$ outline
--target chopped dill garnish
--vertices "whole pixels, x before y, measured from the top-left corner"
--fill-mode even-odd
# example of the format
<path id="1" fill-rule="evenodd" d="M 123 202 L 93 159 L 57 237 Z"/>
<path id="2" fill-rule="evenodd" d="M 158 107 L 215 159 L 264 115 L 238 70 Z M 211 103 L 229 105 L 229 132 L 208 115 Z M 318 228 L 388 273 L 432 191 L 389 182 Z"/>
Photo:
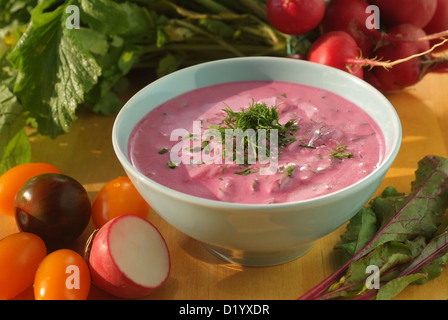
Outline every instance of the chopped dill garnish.
<path id="1" fill-rule="evenodd" d="M 167 166 L 171 169 L 175 169 L 177 167 L 176 164 L 170 161 L 167 163 Z"/>
<path id="2" fill-rule="evenodd" d="M 225 136 L 226 129 L 239 129 L 243 132 L 252 128 L 257 134 L 260 129 L 265 130 L 266 134 L 266 141 L 269 146 L 271 130 L 277 130 L 278 138 L 278 147 L 280 149 L 297 140 L 293 137 L 294 133 L 300 128 L 295 124 L 295 120 L 291 120 L 283 124 L 279 124 L 279 114 L 276 106 L 268 107 L 266 103 L 260 102 L 255 103 L 252 99 L 252 102 L 247 109 L 241 108 L 241 111 L 234 111 L 228 106 L 223 110 L 227 115 L 222 121 L 220 125 L 210 125 L 209 128 L 216 129 L 220 132 L 222 136 Z M 245 136 L 244 145 L 253 150 L 259 149 L 259 146 L 255 145 L 249 145 L 250 141 Z M 235 150 L 233 150 L 233 158 L 236 158 Z M 269 150 L 262 150 L 265 152 Z"/>
<path id="3" fill-rule="evenodd" d="M 247 168 L 245 169 L 240 171 L 236 171 L 233 173 L 240 175 L 248 175 L 255 172 L 254 170 L 253 172 L 251 168 Z"/>
<path id="4" fill-rule="evenodd" d="M 347 145 L 342 145 L 342 141 L 340 141 L 336 147 L 334 147 L 330 153 L 331 156 L 337 159 L 342 160 L 345 158 L 347 158 L 348 159 L 353 157 L 354 156 L 353 153 L 347 152 L 346 153 L 347 147 Z"/>
<path id="5" fill-rule="evenodd" d="M 305 144 L 300 144 L 300 148 L 301 147 L 312 149 L 317 149 L 317 147 Z"/>
<path id="6" fill-rule="evenodd" d="M 164 154 L 168 152 L 169 150 L 166 148 L 164 148 L 159 151 L 157 152 L 160 154 Z"/>

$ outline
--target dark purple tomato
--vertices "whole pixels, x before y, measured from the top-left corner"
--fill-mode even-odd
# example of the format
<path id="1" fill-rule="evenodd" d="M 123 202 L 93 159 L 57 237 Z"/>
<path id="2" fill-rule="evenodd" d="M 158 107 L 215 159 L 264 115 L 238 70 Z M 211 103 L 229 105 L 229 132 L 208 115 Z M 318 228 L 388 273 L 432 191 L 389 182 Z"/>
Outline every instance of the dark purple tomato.
<path id="1" fill-rule="evenodd" d="M 72 243 L 79 237 L 86 227 L 89 222 L 91 215 L 91 204 L 89 196 L 83 186 L 76 180 L 68 176 L 57 173 L 48 173 L 39 175 L 27 181 L 18 192 L 15 199 L 15 220 L 20 231 L 34 233 L 42 238 L 50 251 L 62 248 Z"/>

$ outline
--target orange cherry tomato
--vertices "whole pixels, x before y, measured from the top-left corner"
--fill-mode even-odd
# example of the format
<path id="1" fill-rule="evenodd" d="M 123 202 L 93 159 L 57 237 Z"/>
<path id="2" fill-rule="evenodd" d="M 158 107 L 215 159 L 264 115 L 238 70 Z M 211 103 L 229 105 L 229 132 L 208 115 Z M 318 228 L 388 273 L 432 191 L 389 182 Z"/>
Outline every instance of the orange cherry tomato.
<path id="1" fill-rule="evenodd" d="M 90 272 L 87 264 L 83 257 L 73 250 L 67 249 L 59 249 L 47 255 L 39 266 L 36 272 L 34 282 L 34 295 L 36 300 L 86 300 L 90 291 L 91 281 Z"/>
<path id="2" fill-rule="evenodd" d="M 131 181 L 128 177 L 117 177 L 104 185 L 97 194 L 92 204 L 92 219 L 96 227 L 99 228 L 111 219 L 124 214 L 132 214 L 147 218 L 150 207 L 148 204 L 139 193 Z"/>
<path id="3" fill-rule="evenodd" d="M 44 242 L 41 238 L 34 234 L 25 232 L 19 232 L 7 236 L 0 241 L 0 300 L 12 299 L 27 289 L 32 286 L 35 274 L 41 261 L 47 256 L 47 250 Z"/>
<path id="4" fill-rule="evenodd" d="M 45 163 L 28 163 L 24 164 L 18 165 L 10 169 L 0 176 L 0 213 L 10 216 L 14 216 L 14 202 L 16 194 L 24 183 L 33 177 L 45 173 L 60 173 L 60 171 L 53 165 Z"/>

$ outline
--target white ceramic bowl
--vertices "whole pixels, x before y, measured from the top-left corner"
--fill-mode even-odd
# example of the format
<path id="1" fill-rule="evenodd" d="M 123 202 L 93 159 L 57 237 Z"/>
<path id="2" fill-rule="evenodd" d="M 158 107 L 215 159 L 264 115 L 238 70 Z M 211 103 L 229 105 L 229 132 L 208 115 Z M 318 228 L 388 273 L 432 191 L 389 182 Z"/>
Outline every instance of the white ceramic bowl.
<path id="1" fill-rule="evenodd" d="M 334 231 L 350 219 L 371 197 L 379 186 L 399 151 L 402 136 L 400 120 L 394 108 L 381 93 L 365 82 L 345 72 L 318 64 L 285 58 L 269 57 L 249 57 L 228 59 L 209 62 L 183 69 L 152 82 L 129 100 L 119 113 L 115 121 L 112 134 L 114 150 L 124 169 L 144 198 L 161 217 L 178 230 L 202 243 L 212 252 L 224 260 L 250 266 L 263 266 L 279 264 L 290 261 L 302 255 L 313 246 L 316 240 Z M 148 112 L 171 98 L 194 89 L 221 83 L 252 80 L 274 80 L 292 82 L 322 88 L 340 95 L 364 109 L 379 125 L 385 137 L 386 145 L 384 160 L 376 170 L 364 179 L 340 191 L 318 198 L 297 202 L 262 205 L 240 204 L 223 202 L 196 197 L 172 190 L 149 179 L 131 165 L 128 155 L 128 140 L 133 128 Z"/>

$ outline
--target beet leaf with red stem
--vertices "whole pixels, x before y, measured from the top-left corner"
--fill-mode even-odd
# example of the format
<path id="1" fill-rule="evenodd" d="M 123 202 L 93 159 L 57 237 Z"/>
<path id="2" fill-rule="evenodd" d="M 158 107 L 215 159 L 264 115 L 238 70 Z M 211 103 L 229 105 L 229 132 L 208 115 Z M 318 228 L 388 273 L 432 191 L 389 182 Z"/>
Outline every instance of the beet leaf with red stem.
<path id="1" fill-rule="evenodd" d="M 381 295 L 376 298 L 391 298 L 407 285 L 416 281 L 424 281 L 436 277 L 438 264 L 436 259 L 448 253 L 447 237 L 443 232 L 441 237 L 438 232 L 444 215 L 448 206 L 448 159 L 437 156 L 427 156 L 418 163 L 418 168 L 415 174 L 415 179 L 411 184 L 411 192 L 407 194 L 400 193 L 392 187 L 386 188 L 382 194 L 372 199 L 366 207 L 359 211 L 347 226 L 347 230 L 341 237 L 341 242 L 337 244 L 335 248 L 340 249 L 349 257 L 347 261 L 331 275 L 299 298 L 301 300 L 309 300 L 345 298 L 371 298 L 377 295 L 377 288 L 368 286 L 368 278 L 367 267 L 372 265 L 378 267 L 380 274 L 379 279 Z M 423 268 L 429 266 L 433 268 Z"/>

